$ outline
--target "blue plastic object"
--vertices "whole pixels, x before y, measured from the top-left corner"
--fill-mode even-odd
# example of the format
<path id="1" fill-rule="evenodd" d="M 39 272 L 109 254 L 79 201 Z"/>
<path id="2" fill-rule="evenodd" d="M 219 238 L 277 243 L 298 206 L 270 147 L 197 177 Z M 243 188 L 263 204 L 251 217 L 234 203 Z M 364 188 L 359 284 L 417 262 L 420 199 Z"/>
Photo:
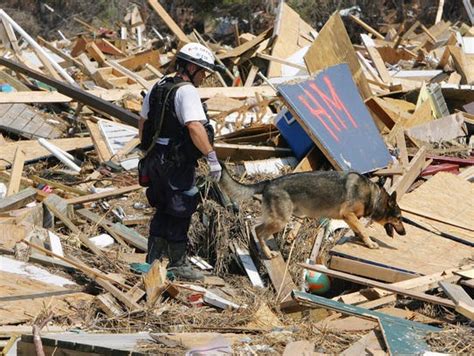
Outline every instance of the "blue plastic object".
<path id="1" fill-rule="evenodd" d="M 282 109 L 274 120 L 275 124 L 282 135 L 292 150 L 298 160 L 302 159 L 309 151 L 313 147 L 314 143 L 301 126 L 287 109 Z"/>
<path id="2" fill-rule="evenodd" d="M 0 92 L 4 92 L 6 93 L 11 92 L 15 92 L 15 91 L 14 87 L 9 84 L 0 84 Z"/>

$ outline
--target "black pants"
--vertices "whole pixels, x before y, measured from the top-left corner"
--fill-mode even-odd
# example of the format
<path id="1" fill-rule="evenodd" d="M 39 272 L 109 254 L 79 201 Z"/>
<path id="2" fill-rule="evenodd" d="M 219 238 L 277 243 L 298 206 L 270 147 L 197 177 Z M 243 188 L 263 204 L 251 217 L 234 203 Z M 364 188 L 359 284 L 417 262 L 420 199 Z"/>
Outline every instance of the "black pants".
<path id="1" fill-rule="evenodd" d="M 169 147 L 164 145 L 157 144 L 150 154 L 150 164 L 152 168 L 151 184 L 146 193 L 150 205 L 156 208 L 156 212 L 151 221 L 150 226 L 150 236 L 148 244 L 149 254 L 153 248 L 153 237 L 162 237 L 169 242 L 188 242 L 188 232 L 192 214 L 196 211 L 198 200 L 198 190 L 195 185 L 195 174 L 196 160 L 178 164 L 170 162 L 167 158 L 169 151 Z"/>

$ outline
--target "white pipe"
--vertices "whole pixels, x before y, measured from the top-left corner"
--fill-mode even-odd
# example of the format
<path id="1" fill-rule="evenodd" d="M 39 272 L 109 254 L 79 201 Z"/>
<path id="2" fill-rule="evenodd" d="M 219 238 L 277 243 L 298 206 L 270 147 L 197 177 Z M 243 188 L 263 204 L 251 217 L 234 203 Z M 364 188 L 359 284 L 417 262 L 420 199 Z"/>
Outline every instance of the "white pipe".
<path id="1" fill-rule="evenodd" d="M 4 21 L 6 20 L 28 43 L 43 55 L 49 60 L 56 71 L 61 74 L 64 79 L 70 84 L 78 86 L 77 85 L 73 78 L 69 76 L 67 72 L 57 63 L 53 60 L 41 46 L 25 31 L 2 9 L 0 9 L 0 15 Z"/>
<path id="2" fill-rule="evenodd" d="M 63 163 L 71 169 L 77 172 L 80 172 L 81 168 L 78 166 L 76 164 L 63 154 L 62 150 L 57 147 L 43 138 L 39 138 L 38 141 L 42 146 L 50 152 Z"/>

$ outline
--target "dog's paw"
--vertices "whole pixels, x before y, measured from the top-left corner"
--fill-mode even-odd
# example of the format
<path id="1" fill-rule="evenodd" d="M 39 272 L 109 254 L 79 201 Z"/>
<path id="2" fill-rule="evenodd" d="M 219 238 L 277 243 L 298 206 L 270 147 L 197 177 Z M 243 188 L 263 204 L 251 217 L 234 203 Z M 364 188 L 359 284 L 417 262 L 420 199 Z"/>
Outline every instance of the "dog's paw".
<path id="1" fill-rule="evenodd" d="M 272 259 L 278 256 L 278 252 L 270 250 L 267 246 L 267 248 L 264 248 L 263 251 L 264 256 L 268 259 Z"/>
<path id="2" fill-rule="evenodd" d="M 371 249 L 378 249 L 379 247 L 379 246 L 376 242 L 369 240 L 370 241 L 366 241 L 365 244 Z"/>

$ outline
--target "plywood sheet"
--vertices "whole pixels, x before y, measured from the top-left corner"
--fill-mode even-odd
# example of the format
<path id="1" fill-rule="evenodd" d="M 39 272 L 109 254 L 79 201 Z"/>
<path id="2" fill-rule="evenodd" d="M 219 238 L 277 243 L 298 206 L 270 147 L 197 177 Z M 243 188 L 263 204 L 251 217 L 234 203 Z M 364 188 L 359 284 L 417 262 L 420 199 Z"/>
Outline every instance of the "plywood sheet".
<path id="1" fill-rule="evenodd" d="M 347 63 L 361 95 L 365 99 L 369 98 L 372 94 L 359 62 L 341 18 L 337 13 L 328 20 L 311 46 L 304 58 L 308 69 L 311 74 L 331 66 L 342 63 Z"/>
<path id="2" fill-rule="evenodd" d="M 467 181 L 450 173 L 440 172 L 412 192 L 405 195 L 399 203 L 402 208 L 417 214 L 415 211 L 422 211 L 428 217 L 441 221 L 445 220 L 466 228 L 471 229 L 471 232 L 474 236 L 474 185 Z"/>
<path id="3" fill-rule="evenodd" d="M 474 257 L 474 249 L 462 244 L 436 235 L 432 233 L 408 224 L 405 224 L 407 234 L 404 237 L 396 234 L 394 238 L 387 236 L 383 227 L 377 224 L 374 224 L 367 228 L 369 235 L 380 245 L 379 249 L 368 249 L 358 238 L 354 238 L 344 244 L 335 246 L 331 251 L 332 254 L 336 253 L 353 258 L 384 265 L 415 273 L 425 275 L 437 273 L 444 270 L 457 267 L 462 264 L 464 260 Z"/>
<path id="4" fill-rule="evenodd" d="M 55 316 L 70 315 L 74 308 L 84 307 L 93 300 L 93 296 L 83 293 L 74 293 L 71 294 L 41 298 L 16 300 L 14 301 L 0 302 L 0 325 L 17 324 L 32 321 L 36 315 L 40 312 L 44 305 L 49 305 Z M 59 291 L 67 291 L 66 288 L 49 284 L 28 278 L 18 274 L 0 271 L 0 297 L 20 296 L 41 293 Z"/>
<path id="5" fill-rule="evenodd" d="M 280 2 L 279 13 L 277 17 L 274 33 L 277 36 L 272 50 L 272 56 L 283 59 L 287 58 L 302 48 L 311 44 L 311 41 L 309 40 L 311 31 L 316 32 L 311 26 L 302 20 L 297 12 L 292 9 L 289 5 L 284 2 Z M 274 61 L 270 61 L 267 75 L 269 78 L 282 76 L 281 64 Z"/>

